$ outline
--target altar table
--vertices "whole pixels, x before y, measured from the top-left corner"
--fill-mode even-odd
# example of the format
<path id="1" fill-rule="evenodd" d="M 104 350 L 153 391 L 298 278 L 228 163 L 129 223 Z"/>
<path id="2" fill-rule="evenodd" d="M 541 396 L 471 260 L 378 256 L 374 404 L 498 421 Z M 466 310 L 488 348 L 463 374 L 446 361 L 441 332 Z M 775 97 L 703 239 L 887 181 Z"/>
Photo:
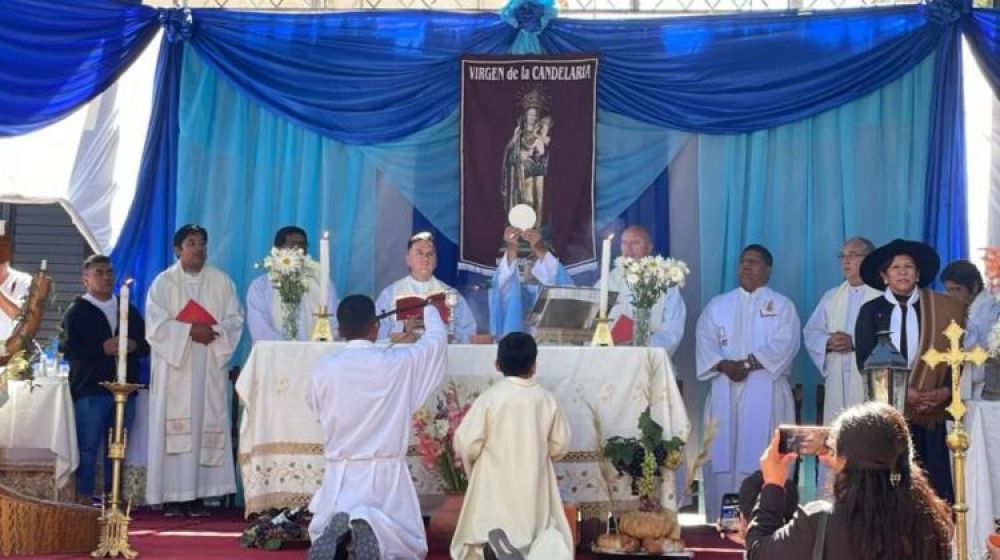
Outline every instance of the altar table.
<path id="1" fill-rule="evenodd" d="M 54 489 L 62 489 L 70 481 L 79 461 L 73 404 L 66 378 L 47 378 L 38 379 L 30 383 L 26 381 L 7 381 L 8 399 L 0 408 L 0 465 L 5 469 L 11 468 L 37 470 L 53 468 Z"/>
<path id="2" fill-rule="evenodd" d="M 968 411 L 965 420 L 970 437 L 970 443 L 966 465 L 966 501 L 969 506 L 967 539 L 970 559 L 981 559 L 985 553 L 987 536 L 995 531 L 994 519 L 1000 518 L 1000 429 L 1000 401 L 967 400 Z"/>
<path id="3" fill-rule="evenodd" d="M 585 517 L 602 516 L 608 509 L 608 492 L 598 464 L 600 446 L 610 436 L 636 437 L 638 416 L 650 405 L 653 418 L 663 426 L 665 438 L 689 436 L 690 424 L 667 353 L 662 348 L 540 346 L 536 380 L 553 393 L 568 418 L 572 431 L 571 452 L 555 465 L 563 501 L 576 503 Z M 321 427 L 305 398 L 312 369 L 322 356 L 341 350 L 344 344 L 264 341 L 256 343 L 235 386 L 244 408 L 240 426 L 239 459 L 244 489 L 247 514 L 272 508 L 305 506 L 321 483 L 324 467 Z M 464 402 L 502 378 L 495 370 L 496 345 L 452 345 L 448 349 L 448 366 L 444 382 L 426 404 L 434 407 L 447 383 L 456 382 Z M 411 444 L 409 465 L 418 495 L 442 494 L 440 479 L 421 465 Z M 617 508 L 634 501 L 628 478 L 615 477 L 611 485 Z M 662 486 L 663 506 L 676 508 L 673 472 L 665 474 Z"/>

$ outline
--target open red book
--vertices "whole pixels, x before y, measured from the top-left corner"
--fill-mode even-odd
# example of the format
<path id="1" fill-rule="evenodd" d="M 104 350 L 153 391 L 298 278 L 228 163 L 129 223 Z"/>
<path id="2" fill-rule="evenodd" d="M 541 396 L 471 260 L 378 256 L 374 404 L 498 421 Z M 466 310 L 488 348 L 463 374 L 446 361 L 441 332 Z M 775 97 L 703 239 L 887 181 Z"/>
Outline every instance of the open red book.
<path id="1" fill-rule="evenodd" d="M 397 320 L 403 321 L 414 318 L 423 318 L 423 307 L 421 306 L 426 300 L 430 299 L 432 303 L 438 310 L 444 322 L 449 321 L 450 311 L 446 305 L 444 299 L 443 294 L 433 294 L 425 298 L 421 296 L 408 296 L 397 298 L 395 301 Z"/>
<path id="2" fill-rule="evenodd" d="M 191 324 L 204 324 L 213 325 L 217 324 L 216 319 L 202 306 L 193 300 L 188 300 L 187 304 L 183 308 L 176 317 L 178 321 Z"/>
<path id="3" fill-rule="evenodd" d="M 625 315 L 620 315 L 617 320 L 616 320 L 611 332 L 612 338 L 616 345 L 622 345 L 626 343 L 631 343 L 633 338 L 634 320 Z"/>

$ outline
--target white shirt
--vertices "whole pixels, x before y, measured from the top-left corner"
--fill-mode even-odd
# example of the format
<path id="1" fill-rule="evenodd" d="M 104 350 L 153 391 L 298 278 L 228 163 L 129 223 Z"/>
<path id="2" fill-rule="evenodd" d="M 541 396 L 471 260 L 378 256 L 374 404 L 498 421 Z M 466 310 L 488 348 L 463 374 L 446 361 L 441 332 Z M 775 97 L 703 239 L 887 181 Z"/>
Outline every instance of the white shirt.
<path id="1" fill-rule="evenodd" d="M 283 340 L 282 327 L 278 297 L 267 274 L 263 274 L 253 281 L 247 291 L 247 325 L 253 342 L 261 340 Z M 302 296 L 298 316 L 298 331 L 296 340 L 305 341 L 310 339 L 315 321 L 315 314 L 321 302 L 319 285 L 315 282 L 310 282 L 310 289 Z M 338 300 L 336 289 L 331 281 L 327 297 L 331 328 L 335 329 L 337 325 L 335 316 Z"/>
<path id="2" fill-rule="evenodd" d="M 0 286 L 0 290 L 5 295 L 19 307 L 23 305 L 24 301 L 28 294 L 32 280 L 32 276 L 8 266 L 8 273 L 7 277 Z M 0 341 L 5 341 L 12 334 L 16 324 L 15 318 L 8 317 L 5 313 L 0 312 Z"/>
<path id="3" fill-rule="evenodd" d="M 312 372 L 306 400 L 319 419 L 323 431 L 326 466 L 322 483 L 309 506 L 314 515 L 308 529 L 313 540 L 321 534 L 334 514 L 341 511 L 349 513 L 352 519 L 367 519 L 376 533 L 383 559 L 402 559 L 423 558 L 427 550 L 426 537 L 416 493 L 406 462 L 413 413 L 423 405 L 443 379 L 447 363 L 447 331 L 436 309 L 428 305 L 423 311 L 426 332 L 417 343 L 383 348 L 364 340 L 349 341 L 343 350 L 323 358 Z"/>
<path id="4" fill-rule="evenodd" d="M 118 301 L 117 296 L 112 295 L 110 299 L 103 301 L 98 299 L 88 292 L 81 297 L 92 304 L 100 310 L 105 316 L 113 335 L 117 327 Z"/>
<path id="5" fill-rule="evenodd" d="M 776 425 L 794 419 L 794 405 L 788 383 L 792 363 L 800 347 L 800 322 L 791 300 L 765 286 L 751 293 L 739 288 L 713 298 L 705 308 L 698 320 L 696 346 L 697 377 L 712 384 L 705 415 L 718 422 L 719 430 L 712 448 L 713 469 L 727 471 L 734 466 L 745 473 L 754 471 Z M 745 360 L 752 353 L 763 369 L 752 371 L 744 381 L 735 383 L 714 368 L 721 360 Z"/>
<path id="6" fill-rule="evenodd" d="M 829 290 L 824 294 L 803 329 L 803 336 L 806 348 L 813 362 L 825 379 L 826 389 L 826 397 L 823 416 L 824 423 L 830 424 L 840 411 L 864 400 L 864 389 L 861 377 L 857 370 L 854 352 L 840 353 L 827 352 L 826 345 L 832 333 L 840 331 L 850 335 L 853 340 L 858 313 L 863 304 L 878 297 L 881 293 L 865 285 L 852 286 L 845 281 L 836 287 Z M 843 306 L 840 310 L 833 307 L 838 305 Z"/>

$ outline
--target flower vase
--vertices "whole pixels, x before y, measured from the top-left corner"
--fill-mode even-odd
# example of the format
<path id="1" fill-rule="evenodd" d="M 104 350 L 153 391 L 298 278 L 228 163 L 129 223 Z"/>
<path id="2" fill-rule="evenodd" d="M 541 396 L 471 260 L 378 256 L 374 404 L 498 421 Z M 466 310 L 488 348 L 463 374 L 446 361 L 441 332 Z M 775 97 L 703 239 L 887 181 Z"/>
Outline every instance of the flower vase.
<path id="1" fill-rule="evenodd" d="M 651 309 L 643 307 L 634 307 L 634 314 L 633 338 L 632 342 L 633 346 L 648 346 L 650 337 L 650 325 Z"/>
<path id="2" fill-rule="evenodd" d="M 282 335 L 285 340 L 296 340 L 298 333 L 298 318 L 301 302 L 283 302 L 281 304 L 282 326 Z"/>
<path id="3" fill-rule="evenodd" d="M 452 538 L 455 532 L 465 497 L 464 492 L 447 491 L 441 504 L 431 515 L 427 529 L 429 550 L 449 550 Z"/>

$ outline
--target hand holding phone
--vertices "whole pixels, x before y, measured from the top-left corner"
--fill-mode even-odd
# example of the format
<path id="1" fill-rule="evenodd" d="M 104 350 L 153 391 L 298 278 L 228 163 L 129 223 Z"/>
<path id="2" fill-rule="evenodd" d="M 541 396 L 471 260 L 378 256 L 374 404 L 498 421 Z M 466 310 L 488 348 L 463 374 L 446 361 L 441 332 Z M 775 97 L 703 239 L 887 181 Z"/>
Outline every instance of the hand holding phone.
<path id="1" fill-rule="evenodd" d="M 782 455 L 793 452 L 799 455 L 823 455 L 830 452 L 826 442 L 830 434 L 830 427 L 822 426 L 783 425 L 778 427 L 780 436 L 778 451 Z"/>
<path id="2" fill-rule="evenodd" d="M 725 493 L 722 498 L 722 503 L 720 511 L 720 516 L 718 524 L 720 531 L 724 533 L 734 533 L 739 531 L 740 527 L 740 517 L 739 496 L 735 493 Z"/>

